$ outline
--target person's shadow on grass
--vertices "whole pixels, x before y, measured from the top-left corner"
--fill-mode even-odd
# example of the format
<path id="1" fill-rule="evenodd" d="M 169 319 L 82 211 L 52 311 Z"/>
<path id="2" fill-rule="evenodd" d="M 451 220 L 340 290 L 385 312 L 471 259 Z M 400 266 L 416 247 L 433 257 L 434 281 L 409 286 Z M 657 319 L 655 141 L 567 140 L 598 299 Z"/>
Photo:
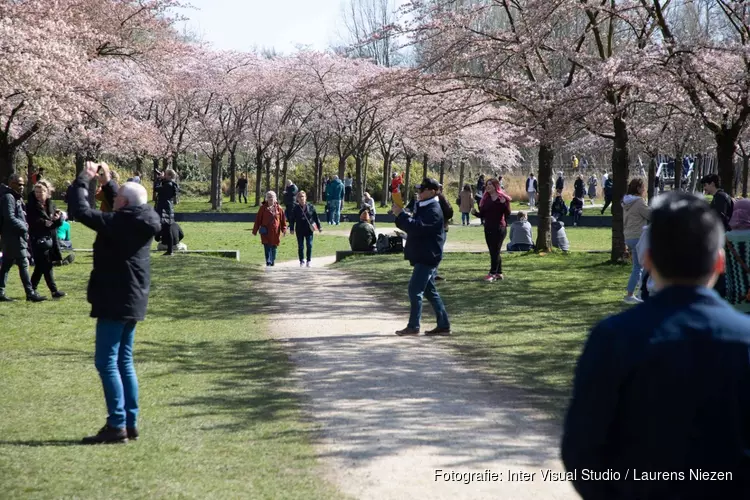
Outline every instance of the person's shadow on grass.
<path id="1" fill-rule="evenodd" d="M 0 441 L 0 446 L 13 446 L 36 447 L 53 447 L 76 446 L 80 445 L 83 446 L 81 439 L 74 440 L 68 439 L 66 440 L 30 440 L 8 441 Z"/>

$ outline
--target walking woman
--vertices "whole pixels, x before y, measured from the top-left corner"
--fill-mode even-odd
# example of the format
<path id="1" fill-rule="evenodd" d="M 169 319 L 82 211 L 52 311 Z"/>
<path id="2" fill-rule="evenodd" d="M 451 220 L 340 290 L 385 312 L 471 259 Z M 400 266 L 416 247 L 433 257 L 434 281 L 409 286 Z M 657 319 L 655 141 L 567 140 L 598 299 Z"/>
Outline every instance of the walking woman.
<path id="1" fill-rule="evenodd" d="M 314 230 L 315 231 L 316 226 L 318 231 L 322 233 L 322 229 L 320 221 L 314 205 L 307 203 L 306 191 L 299 191 L 296 196 L 296 203 L 292 210 L 290 221 L 290 230 L 291 234 L 296 234 L 298 246 L 298 254 L 300 262 L 300 267 L 311 267 L 311 262 Z M 306 243 L 307 256 L 306 263 L 304 249 Z"/>
<path id="2" fill-rule="evenodd" d="M 474 215 L 484 219 L 484 226 L 485 238 L 491 258 L 491 268 L 484 280 L 490 282 L 504 279 L 502 272 L 502 262 L 500 254 L 504 240 L 507 234 L 507 219 L 510 215 L 511 211 L 510 203 L 512 198 L 501 189 L 499 179 L 490 179 L 485 186 L 485 192 L 479 204 L 479 212 L 474 211 Z"/>
<path id="3" fill-rule="evenodd" d="M 283 210 L 277 201 L 277 197 L 275 191 L 267 191 L 265 200 L 262 203 L 256 216 L 255 223 L 252 232 L 253 235 L 261 234 L 261 240 L 264 247 L 266 266 L 270 267 L 274 265 L 280 240 L 282 234 L 286 235 L 287 225 L 286 217 Z"/>
<path id="4" fill-rule="evenodd" d="M 56 285 L 53 272 L 53 263 L 62 261 L 62 256 L 57 241 L 57 228 L 62 225 L 62 213 L 55 206 L 51 199 L 50 187 L 44 182 L 38 182 L 29 197 L 27 207 L 27 216 L 29 227 L 29 237 L 32 254 L 35 262 L 34 272 L 31 277 L 31 284 L 35 291 L 43 276 L 53 298 L 62 298 L 67 294 L 59 290 Z"/>
<path id="5" fill-rule="evenodd" d="M 470 226 L 470 214 L 474 206 L 474 198 L 469 184 L 465 184 L 461 193 L 459 197 L 459 208 L 462 215 L 462 225 Z"/>
<path id="6" fill-rule="evenodd" d="M 595 172 L 588 178 L 588 195 L 593 206 L 597 197 L 597 192 L 598 180 Z"/>
<path id="7" fill-rule="evenodd" d="M 179 187 L 176 181 L 176 172 L 172 169 L 167 169 L 161 181 L 157 184 L 156 191 L 156 211 L 159 215 L 161 219 L 162 228 L 160 240 L 167 248 L 165 256 L 169 256 L 173 255 L 174 246 L 180 242 L 174 241 L 172 227 L 175 222 L 174 213 L 174 206 L 176 205 L 179 192 Z"/>
<path id="8" fill-rule="evenodd" d="M 627 295 L 624 300 L 628 304 L 636 304 L 642 302 L 634 293 L 641 279 L 642 267 L 641 257 L 637 251 L 637 246 L 644 227 L 648 225 L 650 220 L 650 210 L 643 197 L 645 192 L 645 184 L 642 178 L 634 178 L 628 185 L 627 192 L 622 202 L 624 214 L 623 218 L 625 242 L 630 251 L 632 258 L 632 268 L 627 287 Z"/>

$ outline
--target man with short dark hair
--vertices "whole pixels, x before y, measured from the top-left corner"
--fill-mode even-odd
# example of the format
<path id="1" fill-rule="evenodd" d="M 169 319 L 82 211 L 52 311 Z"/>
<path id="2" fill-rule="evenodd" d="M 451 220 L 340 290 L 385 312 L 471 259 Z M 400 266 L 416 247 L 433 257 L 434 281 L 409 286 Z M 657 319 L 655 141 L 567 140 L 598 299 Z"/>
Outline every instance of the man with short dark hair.
<path id="1" fill-rule="evenodd" d="M 9 273 L 14 264 L 18 265 L 20 277 L 26 293 L 27 302 L 40 302 L 47 299 L 34 290 L 29 273 L 28 250 L 28 241 L 29 227 L 27 223 L 22 201 L 25 184 L 24 177 L 18 174 L 14 174 L 9 177 L 8 185 L 0 185 L 0 240 L 3 256 L 0 268 L 0 302 L 10 302 L 14 300 L 6 296 L 5 290 Z"/>
<path id="2" fill-rule="evenodd" d="M 160 217 L 148 203 L 148 194 L 141 184 L 129 182 L 120 187 L 113 202 L 111 213 L 94 210 L 88 204 L 88 184 L 102 166 L 88 161 L 86 167 L 74 183 L 69 195 L 69 211 L 75 215 L 76 220 L 97 233 L 93 248 L 93 268 L 88 285 L 87 298 L 92 307 L 91 316 L 97 320 L 94 361 L 102 382 L 108 414 L 107 423 L 97 434 L 83 439 L 83 444 L 122 443 L 138 438 L 137 419 L 139 410 L 138 397 L 138 383 L 133 363 L 133 346 L 137 323 L 145 318 L 150 288 L 150 248 L 155 235 L 162 229 Z"/>
<path id="3" fill-rule="evenodd" d="M 727 232 L 731 230 L 729 223 L 733 212 L 734 202 L 731 197 L 724 190 L 720 188 L 720 180 L 718 175 L 714 174 L 710 174 L 702 177 L 702 182 L 705 193 L 713 196 L 711 207 L 719 217 L 724 227 Z"/>
<path id="4" fill-rule="evenodd" d="M 651 273 L 657 292 L 650 300 L 594 326 L 578 362 L 571 401 L 564 427 L 561 456 L 568 471 L 579 471 L 574 485 L 584 499 L 636 498 L 750 498 L 750 319 L 727 305 L 711 288 L 725 267 L 724 230 L 707 202 L 691 194 L 674 191 L 656 198 L 651 214 L 650 246 L 644 257 L 644 267 Z M 620 474 L 619 480 L 589 480 L 580 473 L 585 470 Z M 729 474 L 726 481 L 704 480 L 717 473 Z"/>
<path id="5" fill-rule="evenodd" d="M 396 217 L 396 225 L 407 233 L 405 256 L 414 268 L 409 284 L 408 293 L 411 305 L 409 322 L 406 328 L 395 333 L 400 336 L 418 335 L 420 331 L 423 298 L 426 297 L 435 311 L 437 319 L 437 327 L 425 333 L 429 336 L 440 335 L 450 335 L 451 331 L 449 319 L 443 303 L 435 285 L 435 279 L 438 265 L 442 259 L 445 236 L 444 219 L 438 196 L 440 185 L 436 180 L 426 177 L 418 187 L 418 199 L 413 214 L 409 215 L 398 205 L 394 205 L 393 210 Z"/>

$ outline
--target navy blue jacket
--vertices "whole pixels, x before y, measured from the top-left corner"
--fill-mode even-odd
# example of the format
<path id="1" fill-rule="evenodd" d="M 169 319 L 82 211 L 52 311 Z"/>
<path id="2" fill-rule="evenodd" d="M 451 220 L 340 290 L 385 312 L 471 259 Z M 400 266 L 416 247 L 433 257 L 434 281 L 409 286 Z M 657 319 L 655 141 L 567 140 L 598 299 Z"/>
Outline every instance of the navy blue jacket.
<path id="1" fill-rule="evenodd" d="M 416 204 L 416 210 L 411 218 L 403 211 L 396 219 L 396 225 L 407 233 L 405 252 L 405 257 L 412 265 L 421 264 L 436 267 L 442 259 L 445 238 L 444 219 L 441 207 L 437 197 L 430 200 L 421 201 Z"/>
<path id="2" fill-rule="evenodd" d="M 710 289 L 689 287 L 670 287 L 653 296 L 649 301 L 603 321 L 592 330 L 577 366 L 572 399 L 566 419 L 562 447 L 562 457 L 567 470 L 579 473 L 574 485 L 584 499 L 651 499 L 750 498 L 750 318 L 737 312 Z M 581 476 L 584 469 L 603 471 L 610 469 L 622 473 L 621 481 L 587 481 Z M 698 481 L 690 478 L 690 470 L 709 472 L 732 472 L 733 481 Z M 633 481 L 648 472 L 682 473 L 684 480 L 668 481 Z"/>

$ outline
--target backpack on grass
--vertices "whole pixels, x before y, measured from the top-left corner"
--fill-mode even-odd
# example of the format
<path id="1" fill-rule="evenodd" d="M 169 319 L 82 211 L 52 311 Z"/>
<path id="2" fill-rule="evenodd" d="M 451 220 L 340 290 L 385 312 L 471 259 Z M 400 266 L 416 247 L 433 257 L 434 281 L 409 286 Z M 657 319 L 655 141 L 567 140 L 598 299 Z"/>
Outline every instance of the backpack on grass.
<path id="1" fill-rule="evenodd" d="M 397 235 L 393 235 L 379 234 L 376 243 L 376 252 L 380 254 L 399 253 L 403 252 L 403 239 Z"/>

